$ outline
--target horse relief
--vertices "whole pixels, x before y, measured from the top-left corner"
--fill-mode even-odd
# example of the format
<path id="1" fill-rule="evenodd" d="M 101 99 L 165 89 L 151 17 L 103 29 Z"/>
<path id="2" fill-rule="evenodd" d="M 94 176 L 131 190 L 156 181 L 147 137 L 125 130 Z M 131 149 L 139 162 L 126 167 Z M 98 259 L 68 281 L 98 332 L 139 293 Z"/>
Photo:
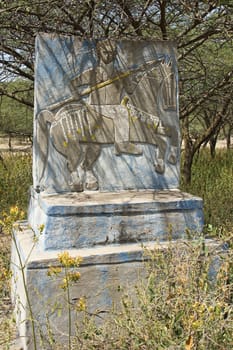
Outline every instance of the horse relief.
<path id="1" fill-rule="evenodd" d="M 48 140 L 51 139 L 53 147 L 66 158 L 70 178 L 69 183 L 70 191 L 79 192 L 86 190 L 98 190 L 99 186 L 98 179 L 93 170 L 93 166 L 100 155 L 102 145 L 114 145 L 114 152 L 117 157 L 126 154 L 137 157 L 143 156 L 140 144 L 150 144 L 156 147 L 157 155 L 154 159 L 154 170 L 161 175 L 165 172 L 165 158 L 167 153 L 167 161 L 171 164 L 176 164 L 178 155 L 179 139 L 178 132 L 174 129 L 173 120 L 176 116 L 177 111 L 176 100 L 176 88 L 172 63 L 164 58 L 151 60 L 133 69 L 122 71 L 116 70 L 114 64 L 116 49 L 112 42 L 108 40 L 97 45 L 98 66 L 88 69 L 70 80 L 71 97 L 62 101 L 49 106 L 37 114 L 37 136 L 41 146 L 38 155 L 43 166 L 38 176 L 38 186 L 42 185 L 46 161 L 46 155 L 48 151 Z M 83 170 L 85 180 L 79 176 L 77 169 L 80 165 Z"/>

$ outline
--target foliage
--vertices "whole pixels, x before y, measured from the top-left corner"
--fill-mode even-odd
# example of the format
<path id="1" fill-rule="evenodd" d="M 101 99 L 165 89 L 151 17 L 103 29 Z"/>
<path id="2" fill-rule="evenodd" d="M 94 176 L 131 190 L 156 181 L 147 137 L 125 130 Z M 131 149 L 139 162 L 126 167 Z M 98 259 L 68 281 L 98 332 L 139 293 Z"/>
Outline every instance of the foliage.
<path id="1" fill-rule="evenodd" d="M 216 251 L 212 248 L 203 245 L 202 240 L 174 247 L 170 246 L 164 251 L 158 248 L 151 252 L 147 252 L 150 258 L 147 268 L 147 273 L 144 281 L 135 286 L 135 295 L 132 299 L 132 290 L 129 297 L 127 292 L 122 299 L 122 310 L 116 314 L 114 318 L 92 333 L 80 335 L 82 342 L 82 349 L 98 349 L 109 350 L 113 349 L 152 350 L 203 350 L 207 349 L 216 350 L 231 350 L 233 343 L 233 313 L 232 307 L 233 279 L 232 250 L 225 258 L 223 252 L 218 252 L 218 257 L 222 256 L 222 260 L 217 269 L 213 270 L 213 258 Z"/>
<path id="2" fill-rule="evenodd" d="M 217 136 L 220 128 L 231 120 L 232 106 L 232 24 L 231 17 L 233 8 L 232 1 L 209 0 L 203 1 L 154 0 L 150 1 L 126 0 L 83 1 L 65 0 L 36 0 L 32 2 L 28 0 L 1 0 L 0 20 L 1 24 L 1 49 L 2 53 L 0 63 L 2 68 L 0 78 L 0 94 L 19 101 L 28 106 L 32 106 L 32 94 L 27 97 L 18 90 L 4 84 L 15 78 L 26 79 L 31 90 L 34 79 L 34 40 L 37 32 L 56 33 L 60 35 L 74 35 L 80 38 L 97 38 L 110 37 L 114 38 L 145 39 L 150 38 L 168 40 L 173 40 L 177 42 L 180 83 L 180 117 L 184 131 L 186 159 L 184 166 L 184 178 L 187 184 L 191 179 L 191 168 L 194 155 L 200 148 L 202 144 Z M 193 130 L 198 139 L 193 143 Z M 198 130 L 193 126 L 193 122 L 199 126 Z M 228 132 L 233 132 L 231 127 Z"/>
<path id="3" fill-rule="evenodd" d="M 220 150 L 216 155 L 216 159 L 212 159 L 206 150 L 202 150 L 195 160 L 192 186 L 182 188 L 204 198 L 207 233 L 218 234 L 223 240 L 228 242 L 229 250 L 220 254 L 221 268 L 217 273 L 214 285 L 209 273 L 215 251 L 203 246 L 203 241 L 191 242 L 174 250 L 171 245 L 165 255 L 161 248 L 150 253 L 151 262 L 147 264 L 147 271 L 143 281 L 139 281 L 135 289 L 133 300 L 123 289 L 122 307 L 121 312 L 117 311 L 109 321 L 102 327 L 96 328 L 92 318 L 88 313 L 88 304 L 85 299 L 80 298 L 75 305 L 67 304 L 69 313 L 74 306 L 76 312 L 85 314 L 83 327 L 77 326 L 77 334 L 71 338 L 70 348 L 111 350 L 116 349 L 148 350 L 152 349 L 187 350 L 231 350 L 233 344 L 232 333 L 233 318 L 232 301 L 233 276 L 232 257 L 232 230 L 233 226 L 231 192 L 232 194 L 233 152 Z M 1 187 L 1 217 L 9 231 L 13 222 L 22 215 L 22 209 L 26 210 L 27 200 L 27 193 L 31 180 L 31 160 L 29 156 L 9 155 L 4 158 L 8 171 L 0 164 L 0 175 L 1 182 L 8 190 Z M 81 260 L 70 257 L 65 251 L 58 259 L 62 268 L 50 268 L 47 273 L 53 278 L 61 278 L 61 274 L 65 272 L 64 279 L 61 284 L 61 290 L 68 294 L 70 285 L 83 277 L 76 270 Z M 0 287 L 0 294 L 2 302 L 9 301 L 9 280 L 11 276 L 9 271 L 10 237 L 2 233 L 0 235 L 0 266 L 1 270 Z M 10 306 L 1 317 L 0 328 L 0 334 L 4 335 L 3 344 L 10 344 L 10 339 L 13 335 L 13 321 L 9 319 Z M 55 342 L 52 350 L 67 348 Z"/>
<path id="4" fill-rule="evenodd" d="M 7 96 L 2 95 L 1 99 L 0 120 L 0 132 L 3 133 L 15 135 L 19 134 L 24 135 L 32 135 L 32 120 L 33 118 L 32 107 L 31 107 Z M 32 101 L 32 95 L 31 84 L 28 83 L 28 81 L 18 79 L 13 81 L 5 82 L 1 84 L 3 91 L 6 90 L 10 93 L 17 94 L 21 98 L 30 98 Z"/>
<path id="5" fill-rule="evenodd" d="M 28 195 L 29 187 L 32 183 L 31 164 L 31 155 L 16 155 L 10 153 L 4 156 L 4 165 L 0 161 L 0 219 L 4 211 L 8 212 L 11 208 L 9 207 L 18 206 L 21 210 L 26 211 L 28 204 Z"/>
<path id="6" fill-rule="evenodd" d="M 214 159 L 212 159 L 207 149 L 203 149 L 195 158 L 192 171 L 192 183 L 189 185 L 181 184 L 181 188 L 186 191 L 190 192 L 203 198 L 204 206 L 204 213 L 206 225 L 211 224 L 209 227 L 218 228 L 217 231 L 220 234 L 226 230 L 230 229 L 231 230 L 233 226 L 233 204 L 232 200 L 233 186 L 232 178 L 233 174 L 233 150 L 218 150 Z M 208 232 L 213 234 L 215 232 Z"/>

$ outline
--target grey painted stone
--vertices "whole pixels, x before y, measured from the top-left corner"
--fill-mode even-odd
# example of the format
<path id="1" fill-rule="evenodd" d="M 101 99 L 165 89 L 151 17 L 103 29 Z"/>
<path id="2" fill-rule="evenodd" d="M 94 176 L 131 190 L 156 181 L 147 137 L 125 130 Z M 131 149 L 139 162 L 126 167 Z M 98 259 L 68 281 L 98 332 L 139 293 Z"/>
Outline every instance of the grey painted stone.
<path id="1" fill-rule="evenodd" d="M 35 91 L 34 146 L 33 187 L 50 193 L 67 191 L 78 192 L 85 190 L 113 191 L 137 189 L 164 189 L 177 188 L 179 183 L 179 161 L 180 139 L 178 111 L 178 100 L 176 50 L 173 42 L 119 40 L 83 40 L 40 33 L 36 42 Z"/>
<path id="2" fill-rule="evenodd" d="M 20 229 L 15 229 L 14 234 L 16 245 L 12 245 L 13 297 L 16 307 L 16 321 L 19 328 L 19 334 L 25 350 L 34 350 L 32 339 L 32 330 L 22 277 L 22 271 L 19 267 L 17 249 L 19 250 L 27 283 L 28 293 L 32 308 L 33 315 L 36 324 L 37 340 L 39 344 L 39 329 L 46 339 L 48 330 L 48 320 L 57 340 L 67 344 L 68 324 L 67 302 L 65 293 L 60 287 L 63 275 L 53 278 L 47 275 L 48 267 L 59 267 L 58 254 L 61 250 L 41 251 L 39 246 L 35 243 L 34 234 L 28 227 L 26 222 L 20 222 Z M 167 248 L 182 246 L 184 250 L 186 246 L 183 240 L 166 242 L 148 242 L 143 245 L 138 243 L 102 246 L 97 247 L 67 250 L 72 257 L 82 256 L 83 260 L 78 270 L 81 274 L 80 280 L 70 288 L 71 299 L 75 301 L 84 296 L 87 302 L 87 311 L 93 314 L 101 311 L 100 315 L 105 318 L 112 309 L 119 310 L 122 291 L 133 295 L 135 285 L 145 279 L 146 268 L 144 262 L 146 258 L 145 249 L 160 249 L 166 251 Z M 214 273 L 210 265 L 211 279 L 216 273 L 216 260 L 222 249 L 217 241 L 206 239 L 205 243 L 213 253 L 213 263 Z M 72 311 L 72 335 L 75 330 L 75 322 L 81 322 L 74 316 L 76 312 Z M 39 350 L 51 349 L 40 345 Z M 97 316 L 96 323 L 99 320 Z"/>
<path id="3" fill-rule="evenodd" d="M 41 249 L 65 249 L 73 247 L 79 248 L 97 245 L 103 245 L 116 243 L 137 242 L 143 242 L 157 240 L 166 240 L 169 234 L 174 239 L 183 237 L 187 229 L 194 231 L 201 232 L 203 224 L 203 219 L 202 200 L 189 194 L 181 192 L 177 190 L 169 191 L 130 191 L 102 193 L 99 192 L 69 193 L 50 195 L 43 193 L 38 194 L 32 190 L 31 199 L 31 206 L 29 212 L 29 224 L 38 235 L 41 247 Z M 38 229 L 40 225 L 44 225 L 44 229 L 41 235 Z"/>
<path id="4" fill-rule="evenodd" d="M 27 222 L 21 224 L 21 229 L 15 229 L 12 256 L 13 283 L 12 298 L 16 308 L 17 322 L 25 350 L 32 350 L 32 331 L 20 264 L 22 261 L 26 286 L 36 322 L 37 332 L 46 330 L 45 324 L 48 314 L 57 338 L 67 339 L 61 335 L 67 332 L 67 312 L 63 312 L 61 317 L 51 310 L 55 301 L 65 307 L 63 291 L 59 287 L 59 281 L 50 279 L 47 275 L 48 266 L 57 266 L 57 255 L 65 249 L 75 256 L 83 256 L 83 262 L 80 268 L 82 277 L 77 287 L 72 288 L 72 298 L 87 297 L 89 311 L 109 310 L 114 302 L 118 306 L 120 295 L 118 289 L 119 285 L 130 288 L 137 283 L 138 275 L 144 271 L 142 244 L 152 248 L 159 240 L 161 249 L 166 249 L 166 238 L 170 238 L 175 246 L 177 239 L 184 238 L 187 228 L 192 233 L 201 232 L 203 225 L 202 199 L 179 191 L 180 163 L 180 136 L 178 110 L 178 81 L 175 44 L 169 41 L 87 40 L 81 41 L 77 38 L 45 34 L 40 34 L 36 40 L 34 141 L 33 146 L 33 185 L 31 191 Z"/>
<path id="5" fill-rule="evenodd" d="M 118 308 L 121 294 L 119 291 L 119 286 L 131 289 L 134 286 L 143 268 L 143 253 L 141 245 L 137 244 L 130 245 L 119 245 L 95 248 L 79 249 L 72 249 L 67 251 L 73 256 L 82 256 L 83 260 L 81 267 L 78 269 L 82 276 L 79 282 L 71 288 L 71 298 L 76 298 L 85 297 L 87 301 L 88 311 L 92 313 L 99 311 L 107 312 L 111 310 L 114 302 Z M 36 324 L 37 337 L 40 329 L 46 336 L 48 330 L 46 327 L 46 317 L 48 316 L 53 331 L 55 332 L 57 341 L 67 341 L 68 328 L 68 323 L 67 304 L 65 300 L 65 292 L 59 287 L 62 280 L 62 276 L 55 279 L 47 276 L 48 267 L 59 265 L 57 257 L 61 251 L 41 251 L 35 243 L 33 232 L 27 227 L 26 223 L 21 223 L 21 229 L 14 232 L 23 266 L 25 264 L 24 274 L 27 282 L 27 288 Z M 16 319 L 19 330 L 20 337 L 22 338 L 24 350 L 34 350 L 32 340 L 32 330 L 23 283 L 22 275 L 22 271 L 19 267 L 19 261 L 17 251 L 13 243 L 12 252 L 13 286 L 12 290 L 16 313 Z M 55 305 L 62 308 L 60 317 Z M 74 323 L 74 313 L 72 313 L 72 319 Z M 42 346 L 38 349 L 43 350 Z M 39 336 L 37 339 L 39 345 Z M 74 333 L 74 325 L 72 330 Z"/>

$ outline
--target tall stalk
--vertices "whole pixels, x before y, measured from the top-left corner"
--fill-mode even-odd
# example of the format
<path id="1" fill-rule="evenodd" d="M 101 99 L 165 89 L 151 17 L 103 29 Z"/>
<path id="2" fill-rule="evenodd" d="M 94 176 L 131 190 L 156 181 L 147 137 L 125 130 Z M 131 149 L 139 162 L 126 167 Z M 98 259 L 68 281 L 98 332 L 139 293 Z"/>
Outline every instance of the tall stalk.
<path id="1" fill-rule="evenodd" d="M 35 321 L 34 321 L 32 308 L 29 296 L 29 294 L 26 283 L 25 268 L 25 266 L 22 261 L 19 249 L 18 248 L 15 236 L 16 235 L 12 234 L 12 238 L 16 249 L 17 255 L 19 259 L 19 267 L 21 271 L 22 275 L 24 289 L 29 312 L 30 318 L 30 320 L 32 324 L 32 332 L 33 340 L 34 350 L 37 350 L 36 336 L 35 325 Z"/>

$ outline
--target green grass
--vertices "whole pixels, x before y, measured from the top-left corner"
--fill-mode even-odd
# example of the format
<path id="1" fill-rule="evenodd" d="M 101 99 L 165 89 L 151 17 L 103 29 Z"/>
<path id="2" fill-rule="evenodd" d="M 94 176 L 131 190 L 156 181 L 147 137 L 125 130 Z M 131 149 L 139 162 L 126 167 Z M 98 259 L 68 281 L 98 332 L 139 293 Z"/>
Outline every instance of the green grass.
<path id="1" fill-rule="evenodd" d="M 28 204 L 28 193 L 30 185 L 32 185 L 32 160 L 30 154 L 26 155 L 22 155 L 7 153 L 4 157 L 4 161 L 5 167 L 1 161 L 0 164 L 0 219 L 3 212 L 9 212 L 10 208 L 16 205 L 22 210 L 26 211 Z"/>
<path id="2" fill-rule="evenodd" d="M 208 150 L 203 150 L 195 157 L 192 172 L 192 183 L 188 187 L 181 183 L 181 188 L 186 191 L 199 196 L 203 198 L 204 206 L 205 223 L 210 225 L 215 228 L 230 230 L 233 228 L 233 202 L 232 198 L 233 190 L 233 150 L 217 150 L 216 157 L 213 159 L 211 158 Z"/>
<path id="3" fill-rule="evenodd" d="M 149 252 L 150 258 L 146 267 L 146 278 L 137 284 L 134 289 L 126 290 L 122 300 L 122 306 L 116 310 L 113 320 L 106 323 L 102 328 L 86 332 L 80 335 L 81 342 L 76 342 L 76 348 L 82 344 L 82 350 L 90 350 L 94 349 L 109 350 L 119 349 L 126 350 L 231 350 L 233 345 L 233 323 L 232 300 L 233 287 L 232 280 L 233 274 L 232 249 L 227 257 L 222 257 L 222 264 L 215 277 L 215 284 L 209 275 L 210 267 L 213 261 L 213 252 L 211 248 L 204 247 L 202 242 L 191 242 L 181 245 L 177 244 L 176 247 L 168 246 L 165 252 L 160 249 Z"/>

